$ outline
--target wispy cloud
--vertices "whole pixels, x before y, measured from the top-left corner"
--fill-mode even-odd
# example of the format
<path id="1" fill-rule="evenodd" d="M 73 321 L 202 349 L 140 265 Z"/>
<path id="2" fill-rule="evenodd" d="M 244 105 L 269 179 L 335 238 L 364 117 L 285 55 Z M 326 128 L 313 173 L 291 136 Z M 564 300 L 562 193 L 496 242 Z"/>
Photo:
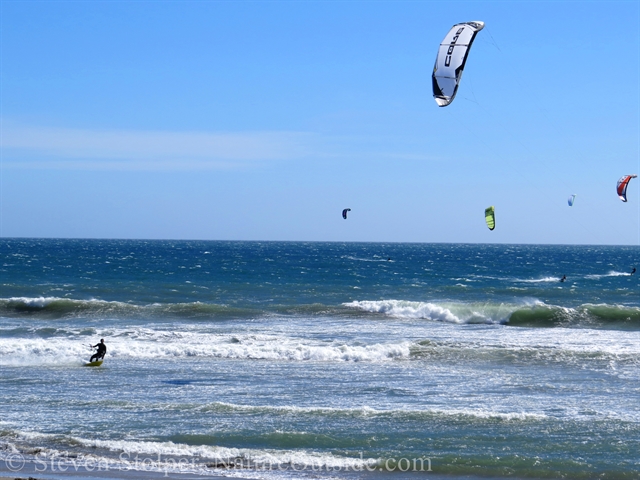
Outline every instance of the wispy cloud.
<path id="1" fill-rule="evenodd" d="M 0 145 L 2 152 L 2 168 L 27 169 L 120 170 L 201 170 L 246 168 L 267 162 L 305 160 L 356 161 L 386 160 L 395 161 L 425 161 L 442 160 L 426 152 L 425 146 L 416 146 L 395 137 L 326 135 L 316 133 L 280 131 L 246 132 L 185 132 L 151 131 L 99 130 L 26 126 L 4 120 L 1 124 Z"/>
<path id="2" fill-rule="evenodd" d="M 3 121 L 0 142 L 4 159 L 3 166 L 10 168 L 129 169 L 133 170 L 233 168 L 266 161 L 289 160 L 303 158 L 310 155 L 316 142 L 315 134 L 292 132 L 225 132 L 221 133 L 100 130 L 19 126 Z"/>

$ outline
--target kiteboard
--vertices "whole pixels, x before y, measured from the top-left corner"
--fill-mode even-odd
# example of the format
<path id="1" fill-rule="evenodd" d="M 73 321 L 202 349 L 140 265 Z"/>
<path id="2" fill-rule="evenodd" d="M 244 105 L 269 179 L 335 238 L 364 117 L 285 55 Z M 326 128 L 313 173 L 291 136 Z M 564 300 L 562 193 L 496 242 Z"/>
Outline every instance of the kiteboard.
<path id="1" fill-rule="evenodd" d="M 96 360 L 98 361 L 89 362 L 84 364 L 84 366 L 89 367 L 97 367 L 102 365 L 103 361 L 104 360 Z"/>

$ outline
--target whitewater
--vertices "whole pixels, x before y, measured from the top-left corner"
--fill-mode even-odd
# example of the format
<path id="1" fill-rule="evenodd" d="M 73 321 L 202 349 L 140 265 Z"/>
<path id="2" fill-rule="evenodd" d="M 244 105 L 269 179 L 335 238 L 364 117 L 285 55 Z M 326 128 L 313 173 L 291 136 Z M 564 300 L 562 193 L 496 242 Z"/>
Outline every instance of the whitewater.
<path id="1" fill-rule="evenodd" d="M 245 242 L 1 239 L 0 252 L 0 472 L 26 477 L 187 478 L 226 476 L 249 478 L 362 478 L 396 476 L 415 478 L 638 478 L 640 437 L 640 288 L 638 276 L 629 274 L 639 259 L 639 247 L 275 242 Z M 100 368 L 83 368 L 101 337 L 109 350 Z"/>

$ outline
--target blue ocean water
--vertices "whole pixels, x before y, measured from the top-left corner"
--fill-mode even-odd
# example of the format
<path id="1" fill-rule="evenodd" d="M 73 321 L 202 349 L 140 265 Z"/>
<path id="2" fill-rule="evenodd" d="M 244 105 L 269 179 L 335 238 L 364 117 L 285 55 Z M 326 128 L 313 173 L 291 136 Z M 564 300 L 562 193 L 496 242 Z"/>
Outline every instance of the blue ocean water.
<path id="1" fill-rule="evenodd" d="M 52 478 L 73 472 L 118 478 L 123 472 L 199 476 L 239 476 L 249 478 L 365 478 L 380 476 L 527 478 L 640 478 L 640 274 L 629 274 L 639 259 L 639 247 L 424 244 L 1 239 L 0 246 L 0 470 Z M 101 368 L 83 367 L 101 337 L 109 348 Z"/>

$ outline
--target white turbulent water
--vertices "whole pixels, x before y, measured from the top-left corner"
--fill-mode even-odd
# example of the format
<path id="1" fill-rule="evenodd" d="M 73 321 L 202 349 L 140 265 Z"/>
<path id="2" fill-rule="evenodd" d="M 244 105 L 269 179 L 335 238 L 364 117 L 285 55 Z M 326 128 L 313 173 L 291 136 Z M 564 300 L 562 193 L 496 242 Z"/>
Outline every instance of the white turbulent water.
<path id="1" fill-rule="evenodd" d="M 91 326 L 91 335 L 109 337 L 109 357 L 102 371 L 79 368 L 88 351 L 82 333 L 87 328 L 57 325 L 58 333 L 46 338 L 1 338 L 0 365 L 4 366 L 4 401 L 10 404 L 3 442 L 19 449 L 26 445 L 48 446 L 49 455 L 98 449 L 101 457 L 115 464 L 122 453 L 198 459 L 194 472 L 204 472 L 207 462 L 217 458 L 248 462 L 353 467 L 366 464 L 356 461 L 362 451 L 364 458 L 429 456 L 437 467 L 437 456 L 423 438 L 419 449 L 396 447 L 405 437 L 419 434 L 438 436 L 449 422 L 461 430 L 450 441 L 471 441 L 481 427 L 495 434 L 515 433 L 523 428 L 554 429 L 568 422 L 577 432 L 599 423 L 616 422 L 627 427 L 640 422 L 638 403 L 640 333 L 611 330 L 514 328 L 502 325 L 463 325 L 390 315 L 385 317 L 349 319 L 292 317 L 179 326 L 172 322 L 137 327 Z M 374 450 L 368 444 L 384 430 L 390 439 Z M 322 436 L 337 437 L 338 453 L 323 444 Z M 33 329 L 52 328 L 49 321 Z M 132 426 L 137 440 L 129 439 Z M 37 401 L 38 413 L 29 407 Z"/>
<path id="2" fill-rule="evenodd" d="M 100 462 L 116 472 L 129 468 L 136 455 L 150 460 L 146 466 L 157 473 L 173 472 L 270 478 L 367 477 L 372 464 L 393 471 L 397 459 L 430 459 L 434 475 L 473 475 L 516 478 L 638 478 L 640 438 L 640 308 L 637 279 L 610 265 L 587 261 L 608 255 L 623 258 L 609 263 L 628 264 L 635 251 L 591 248 L 572 250 L 567 247 L 274 244 L 89 242 L 25 243 L 27 252 L 11 257 L 12 267 L 3 266 L 3 296 L 0 305 L 0 472 L 22 455 L 32 468 L 48 458 L 69 466 Z M 552 267 L 567 256 L 591 269 L 566 273 L 572 283 L 560 285 Z M 82 367 L 100 337 L 105 338 L 109 349 L 103 367 Z M 500 259 L 511 251 L 528 260 L 509 267 Z M 51 278 L 42 265 L 61 273 Z M 232 463 L 232 469 L 215 466 L 221 461 Z"/>

